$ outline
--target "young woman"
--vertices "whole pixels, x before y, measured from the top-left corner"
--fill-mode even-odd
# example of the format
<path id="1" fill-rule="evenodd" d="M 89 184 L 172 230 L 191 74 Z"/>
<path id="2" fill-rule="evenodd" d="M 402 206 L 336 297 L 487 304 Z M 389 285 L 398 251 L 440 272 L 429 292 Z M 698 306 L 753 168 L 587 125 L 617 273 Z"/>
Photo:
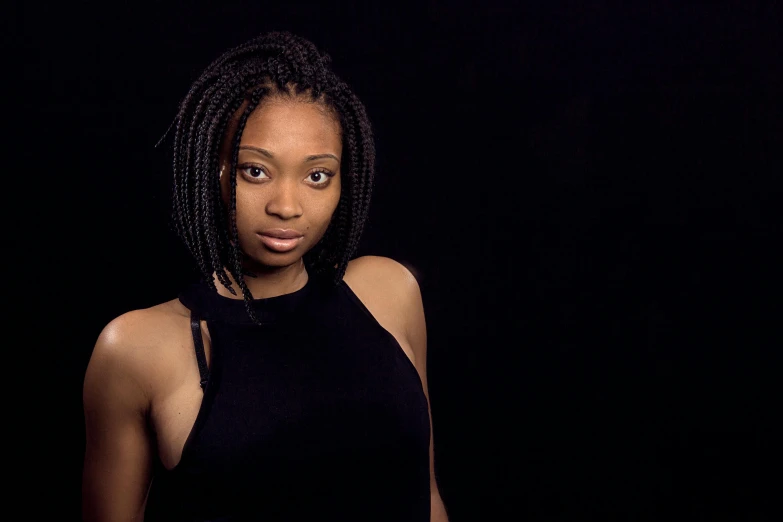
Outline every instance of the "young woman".
<path id="1" fill-rule="evenodd" d="M 301 37 L 278 32 L 265 34 L 227 52 L 205 69 L 182 102 L 174 126 L 173 222 L 204 277 L 182 291 L 176 299 L 119 316 L 103 328 L 94 347 L 84 380 L 84 406 L 87 436 L 83 480 L 83 513 L 85 521 L 154 520 L 177 521 L 238 520 L 447 521 L 435 478 L 426 373 L 426 329 L 421 294 L 414 276 L 398 262 L 381 256 L 353 257 L 367 216 L 373 182 L 375 144 L 363 104 L 329 68 L 330 58 Z"/>

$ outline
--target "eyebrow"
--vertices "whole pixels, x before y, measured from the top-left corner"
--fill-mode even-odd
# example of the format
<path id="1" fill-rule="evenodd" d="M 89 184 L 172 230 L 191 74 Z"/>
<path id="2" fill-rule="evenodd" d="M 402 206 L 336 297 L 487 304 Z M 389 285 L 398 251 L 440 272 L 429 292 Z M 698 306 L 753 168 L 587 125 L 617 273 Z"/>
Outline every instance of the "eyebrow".
<path id="1" fill-rule="evenodd" d="M 307 162 L 318 160 L 318 159 L 331 158 L 335 160 L 339 163 L 340 161 L 338 157 L 330 153 L 325 153 L 323 154 L 318 154 L 306 156 L 304 161 Z M 274 155 L 269 151 L 265 149 L 257 147 L 244 145 L 246 146 L 240 146 L 240 150 L 244 150 L 247 149 L 255 151 L 272 159 L 274 158 Z"/>

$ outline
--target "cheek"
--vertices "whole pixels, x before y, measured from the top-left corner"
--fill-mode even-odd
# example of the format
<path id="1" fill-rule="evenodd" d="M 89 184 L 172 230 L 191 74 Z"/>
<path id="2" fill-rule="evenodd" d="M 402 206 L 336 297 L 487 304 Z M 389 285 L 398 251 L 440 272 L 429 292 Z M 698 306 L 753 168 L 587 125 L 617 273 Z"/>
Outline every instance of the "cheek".
<path id="1" fill-rule="evenodd" d="M 264 214 L 264 202 L 260 200 L 256 197 L 252 197 L 250 191 L 242 190 L 238 187 L 236 194 L 236 221 L 238 233 L 241 235 L 248 230 L 255 230 L 258 225 L 258 220 L 260 216 Z"/>
<path id="2" fill-rule="evenodd" d="M 339 202 L 340 198 L 340 192 L 339 187 L 331 196 L 326 204 L 323 205 L 323 222 L 324 220 L 327 226 L 333 218 L 334 219 Z"/>
<path id="3" fill-rule="evenodd" d="M 336 211 L 340 195 L 338 190 L 335 194 L 331 194 L 327 197 L 322 197 L 312 201 L 305 210 L 306 221 L 308 229 L 313 239 L 320 240 L 325 233 L 333 219 L 336 219 Z"/>

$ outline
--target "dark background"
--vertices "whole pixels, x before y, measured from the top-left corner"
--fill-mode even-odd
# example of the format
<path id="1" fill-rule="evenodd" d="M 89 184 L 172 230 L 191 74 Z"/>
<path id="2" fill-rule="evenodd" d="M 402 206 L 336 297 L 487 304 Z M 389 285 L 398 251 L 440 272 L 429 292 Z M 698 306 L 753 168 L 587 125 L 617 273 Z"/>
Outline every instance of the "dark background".
<path id="1" fill-rule="evenodd" d="M 15 3 L 6 8 L 6 99 L 14 132 L 6 155 L 22 169 L 8 176 L 7 208 L 22 209 L 8 227 L 28 240 L 19 256 L 35 261 L 9 277 L 27 283 L 23 296 L 36 306 L 19 314 L 35 328 L 21 350 L 53 372 L 40 387 L 36 371 L 22 371 L 20 436 L 35 444 L 16 482 L 22 492 L 38 495 L 28 509 L 39 517 L 45 509 L 61 520 L 78 520 L 83 433 L 80 384 L 94 342 L 104 324 L 123 312 L 169 300 L 192 275 L 182 249 L 167 226 L 170 157 L 166 146 L 156 147 L 193 79 L 221 52 L 266 30 L 285 29 L 304 35 L 333 57 L 335 69 L 363 99 L 375 128 L 378 149 L 377 190 L 361 253 L 390 256 L 409 265 L 420 280 L 428 320 L 430 385 L 441 492 L 453 522 L 477 520 L 770 520 L 780 501 L 780 355 L 779 206 L 783 147 L 780 2 L 530 2 L 513 7 L 492 0 L 466 5 L 432 0 L 410 8 L 341 3 L 321 4 L 247 2 L 139 4 Z"/>

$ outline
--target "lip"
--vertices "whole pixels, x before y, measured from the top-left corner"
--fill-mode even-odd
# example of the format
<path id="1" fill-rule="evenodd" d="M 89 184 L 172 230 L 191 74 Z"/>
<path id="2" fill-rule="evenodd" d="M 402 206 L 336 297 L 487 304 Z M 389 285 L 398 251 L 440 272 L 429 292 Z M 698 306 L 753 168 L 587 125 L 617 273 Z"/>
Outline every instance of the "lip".
<path id="1" fill-rule="evenodd" d="M 296 248 L 303 239 L 302 235 L 294 231 L 282 230 L 278 229 L 273 231 L 265 231 L 257 234 L 260 240 L 267 248 L 276 252 L 287 252 Z M 285 235 L 290 236 L 291 237 L 280 237 Z M 273 233 L 276 235 L 271 235 Z"/>
<path id="2" fill-rule="evenodd" d="M 298 238 L 303 236 L 303 234 L 293 229 L 287 229 L 276 228 L 270 229 L 263 230 L 257 233 L 260 235 L 281 239 L 293 239 Z"/>

